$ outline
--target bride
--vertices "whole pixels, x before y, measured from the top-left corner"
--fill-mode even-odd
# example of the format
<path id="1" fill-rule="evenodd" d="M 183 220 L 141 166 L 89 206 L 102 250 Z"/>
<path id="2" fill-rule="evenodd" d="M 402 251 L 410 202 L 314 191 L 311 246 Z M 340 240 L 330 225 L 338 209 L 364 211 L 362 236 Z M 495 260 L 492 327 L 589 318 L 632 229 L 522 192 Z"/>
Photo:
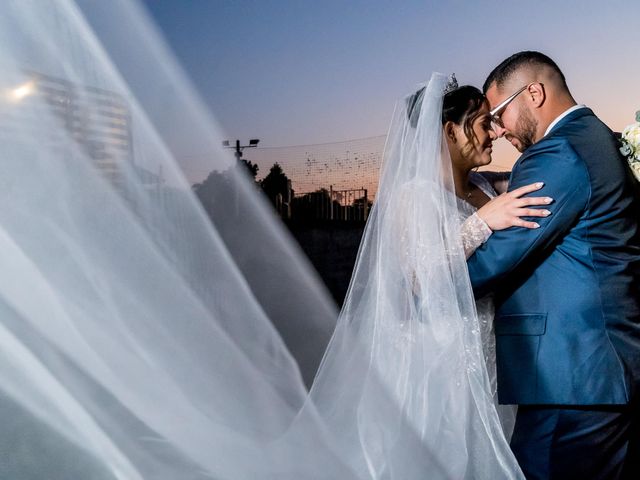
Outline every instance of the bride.
<path id="1" fill-rule="evenodd" d="M 506 194 L 506 176 L 475 173 L 473 169 L 490 163 L 493 134 L 486 98 L 471 86 L 458 87 L 443 75 L 434 74 L 428 84 L 397 106 L 387 141 L 377 198 L 365 230 L 351 284 L 331 342 L 310 393 L 311 400 L 356 472 L 367 472 L 374 478 L 418 478 L 428 470 L 433 478 L 517 478 L 521 475 L 506 442 L 513 426 L 514 412 L 510 407 L 501 407 L 502 427 L 496 411 L 495 346 L 492 333 L 493 308 L 491 298 L 480 299 L 475 305 L 464 260 L 496 230 L 512 227 L 537 228 L 531 217 L 549 215 L 546 211 L 528 207 L 548 204 L 545 198 L 522 197 L 542 187 L 537 183 Z M 442 474 L 433 465 L 447 465 Z"/>

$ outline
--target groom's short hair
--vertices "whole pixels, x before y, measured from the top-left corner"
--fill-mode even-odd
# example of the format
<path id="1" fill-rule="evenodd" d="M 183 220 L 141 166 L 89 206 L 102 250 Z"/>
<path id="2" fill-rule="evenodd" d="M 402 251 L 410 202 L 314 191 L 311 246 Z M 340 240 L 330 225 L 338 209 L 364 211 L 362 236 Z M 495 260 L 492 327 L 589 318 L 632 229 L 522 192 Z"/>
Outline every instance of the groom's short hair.
<path id="1" fill-rule="evenodd" d="M 504 83 L 516 72 L 524 67 L 548 67 L 557 73 L 565 89 L 568 89 L 564 75 L 555 62 L 548 56 L 536 51 L 523 51 L 512 55 L 506 59 L 496 67 L 491 72 L 484 83 L 483 90 L 485 94 L 491 85 L 495 83 L 498 88 L 501 88 Z"/>

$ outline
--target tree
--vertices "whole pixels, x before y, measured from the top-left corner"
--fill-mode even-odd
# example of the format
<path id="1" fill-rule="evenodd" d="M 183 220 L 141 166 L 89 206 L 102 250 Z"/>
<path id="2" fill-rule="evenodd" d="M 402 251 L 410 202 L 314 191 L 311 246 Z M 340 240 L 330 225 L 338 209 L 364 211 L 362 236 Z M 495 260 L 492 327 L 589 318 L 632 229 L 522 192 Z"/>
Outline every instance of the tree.
<path id="1" fill-rule="evenodd" d="M 235 173 L 230 169 L 226 170 L 220 171 L 215 170 L 209 173 L 208 177 L 201 183 L 192 184 L 192 190 L 202 198 L 210 196 L 210 193 L 214 191 L 225 191 L 230 190 L 233 183 L 231 177 Z M 240 159 L 240 161 L 236 163 L 235 168 L 244 168 L 249 175 L 255 180 L 259 170 L 258 165 L 246 159 Z"/>
<path id="2" fill-rule="evenodd" d="M 293 192 L 291 188 L 291 182 L 282 169 L 282 167 L 276 162 L 271 168 L 268 175 L 259 183 L 280 217 L 287 219 L 291 217 L 291 205 L 293 196 Z"/>
<path id="3" fill-rule="evenodd" d="M 281 166 L 276 162 L 271 168 L 268 175 L 261 181 L 261 186 L 264 192 L 275 206 L 277 194 L 280 194 L 285 201 L 288 201 L 290 194 L 290 181 L 284 172 Z"/>
<path id="4" fill-rule="evenodd" d="M 253 163 L 249 160 L 244 159 L 240 159 L 240 164 L 244 166 L 252 177 L 255 180 L 258 173 L 259 169 L 258 165 Z"/>

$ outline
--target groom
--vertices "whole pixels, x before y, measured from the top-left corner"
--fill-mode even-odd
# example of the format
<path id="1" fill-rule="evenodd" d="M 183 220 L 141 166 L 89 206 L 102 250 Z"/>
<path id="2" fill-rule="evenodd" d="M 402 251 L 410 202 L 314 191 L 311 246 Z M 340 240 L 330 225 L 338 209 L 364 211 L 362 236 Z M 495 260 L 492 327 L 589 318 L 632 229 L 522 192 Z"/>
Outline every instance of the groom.
<path id="1" fill-rule="evenodd" d="M 637 186 L 625 161 L 620 155 L 614 134 L 586 106 L 576 104 L 558 67 L 549 57 L 537 52 L 520 52 L 506 59 L 491 72 L 483 88 L 491 105 L 496 134 L 504 137 L 522 153 L 511 174 L 509 191 L 541 180 L 545 185 L 541 192 L 552 198 L 550 217 L 534 219 L 541 225 L 538 229 L 513 228 L 495 232 L 467 263 L 476 296 L 494 291 L 496 304 L 495 330 L 497 341 L 498 391 L 500 404 L 519 404 L 511 447 L 528 479 L 601 479 L 640 478 L 634 463 L 640 460 L 638 423 L 640 371 L 640 201 L 635 193 Z"/>

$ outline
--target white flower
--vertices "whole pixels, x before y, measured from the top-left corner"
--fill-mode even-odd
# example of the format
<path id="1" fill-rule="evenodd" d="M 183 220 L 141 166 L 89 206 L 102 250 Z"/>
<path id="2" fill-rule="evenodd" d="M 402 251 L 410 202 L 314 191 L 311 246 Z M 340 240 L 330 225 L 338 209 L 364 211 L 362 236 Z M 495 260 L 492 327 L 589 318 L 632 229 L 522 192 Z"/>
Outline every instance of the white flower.
<path id="1" fill-rule="evenodd" d="M 636 177 L 640 182 L 640 110 L 636 114 L 636 122 L 627 126 L 622 132 L 620 140 L 621 145 L 620 152 L 626 157 L 631 168 Z"/>
<path id="2" fill-rule="evenodd" d="M 631 147 L 631 151 L 628 155 L 635 155 L 640 149 L 640 122 L 629 125 L 625 128 L 622 133 L 622 139 L 623 143 Z"/>
<path id="3" fill-rule="evenodd" d="M 631 157 L 627 160 L 637 180 L 640 181 L 640 160 Z"/>
<path id="4" fill-rule="evenodd" d="M 633 148 L 627 143 L 626 142 L 622 142 L 622 146 L 618 149 L 623 156 L 628 157 L 632 157 L 633 152 Z"/>

